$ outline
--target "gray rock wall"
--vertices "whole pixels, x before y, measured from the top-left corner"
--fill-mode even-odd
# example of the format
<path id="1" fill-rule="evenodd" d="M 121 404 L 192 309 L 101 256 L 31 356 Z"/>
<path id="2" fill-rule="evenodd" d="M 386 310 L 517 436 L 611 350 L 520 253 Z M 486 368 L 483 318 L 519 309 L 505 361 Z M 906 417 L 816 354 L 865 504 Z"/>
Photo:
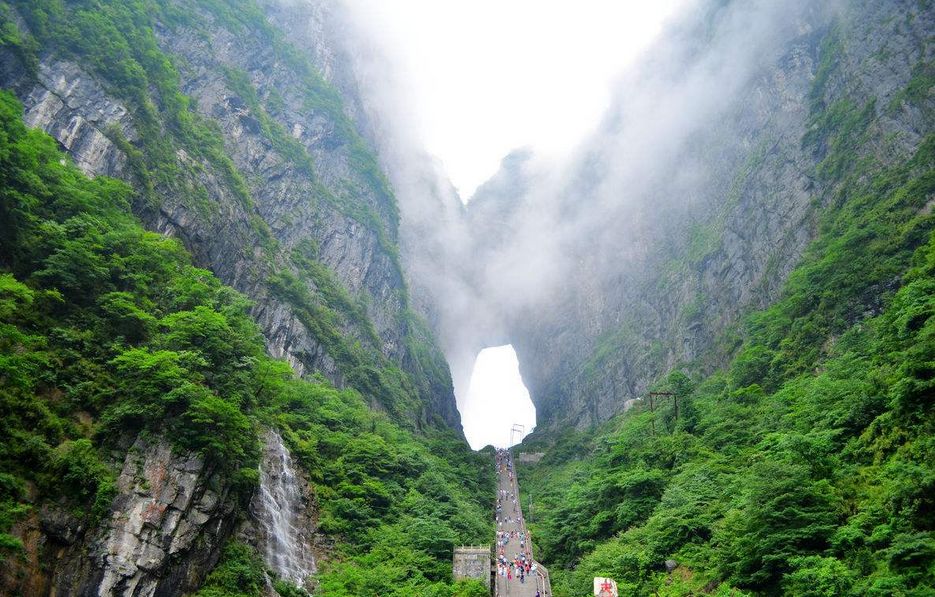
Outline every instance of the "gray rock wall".
<path id="1" fill-rule="evenodd" d="M 366 128 L 347 82 L 327 28 L 328 2 L 297 3 L 286 18 L 278 2 L 261 3 L 275 20 L 294 26 L 288 36 L 300 43 L 299 33 L 310 36 L 306 56 L 324 75 L 345 86 L 346 114 L 308 102 L 315 78 L 274 45 L 262 27 L 233 32 L 207 12 L 180 2 L 195 17 L 190 25 L 155 26 L 159 46 L 177 61 L 182 91 L 193 100 L 196 116 L 219 132 L 225 153 L 250 194 L 247 202 L 223 164 L 178 147 L 171 173 L 152 172 L 150 194 L 125 147 L 146 148 L 136 109 L 78 58 L 41 49 L 35 77 L 14 49 L 0 46 L 0 86 L 13 90 L 23 103 L 26 123 L 47 131 L 87 174 L 119 177 L 142 190 L 136 212 L 151 230 L 179 238 L 192 253 L 195 263 L 214 272 L 222 281 L 248 296 L 271 355 L 288 360 L 299 375 L 322 374 L 340 387 L 348 383 L 341 361 L 292 303 L 273 291 L 271 278 L 291 274 L 311 298 L 302 308 L 328 307 L 344 343 L 361 345 L 375 367 L 399 367 L 408 377 L 420 409 L 402 414 L 403 424 L 461 426 L 446 368 L 429 335 L 411 325 L 408 294 L 396 253 L 398 218 L 394 197 L 366 167 L 367 142 L 354 139 L 355 127 Z M 123 462 L 111 518 L 98 529 L 86 529 L 68 514 L 49 507 L 23 521 L 15 532 L 26 540 L 28 558 L 0 576 L 0 593 L 50 595 L 178 595 L 195 590 L 216 562 L 223 544 L 239 523 L 225 473 L 208 469 L 193 455 L 174 454 L 165 442 L 139 440 L 118 463 Z M 322 266 L 338 292 L 345 292 L 362 317 L 343 312 L 295 260 L 299 250 Z M 264 538 L 247 523 L 240 526 L 241 536 L 259 543 Z M 283 139 L 306 154 L 307 162 L 282 148 Z M 298 15 L 306 15 L 320 27 L 300 28 Z M 247 93 L 231 83 L 235 76 L 247 81 Z M 324 552 L 327 542 L 317 535 L 314 549 Z M 159 122 L 165 136 L 174 134 L 168 122 Z M 285 133 L 276 138 L 270 127 Z"/>
<path id="2" fill-rule="evenodd" d="M 694 74 L 690 66 L 720 41 L 703 30 L 694 46 L 677 37 L 665 40 L 648 59 L 648 75 L 627 80 L 616 110 L 569 167 L 568 185 L 556 193 L 555 205 L 539 203 L 542 185 L 533 177 L 517 177 L 515 160 L 503 163 L 505 170 L 479 191 L 468 209 L 481 263 L 510 250 L 512 240 L 545 209 L 560 215 L 542 235 L 563 238 L 555 259 L 567 265 L 548 286 L 530 288 L 532 305 L 501 303 L 483 305 L 497 311 L 501 329 L 487 331 L 487 337 L 511 341 L 517 350 L 521 371 L 536 405 L 539 432 L 569 424 L 586 428 L 621 412 L 670 368 L 686 363 L 701 373 L 726 364 L 732 347 L 718 341 L 745 313 L 773 302 L 814 235 L 817 215 L 833 192 L 815 174 L 823 155 L 801 143 L 811 121 L 815 77 L 821 67 L 822 48 L 831 35 L 840 41 L 833 54 L 834 68 L 822 87 L 820 101 L 827 105 L 845 97 L 859 107 L 873 101 L 875 108 L 863 151 L 881 165 L 894 164 L 909 157 L 932 126 L 931 114 L 907 104 L 891 105 L 921 62 L 932 63 L 930 32 L 935 26 L 932 10 L 908 0 L 838 4 L 802 4 L 774 49 L 758 57 L 744 83 L 722 103 L 699 108 L 696 102 L 685 102 L 685 110 L 709 114 L 699 125 L 692 114 L 646 111 L 646 118 L 676 118 L 682 127 L 667 128 L 666 122 L 654 124 L 655 130 L 683 137 L 679 144 L 666 139 L 625 137 L 627 120 L 629 95 L 639 98 L 644 88 L 668 77 L 672 95 Z M 690 48 L 670 65 L 664 54 L 681 45 Z M 621 151 L 613 144 L 630 142 L 633 151 Z M 484 335 L 472 339 L 474 350 L 483 346 Z M 665 102 L 680 100 L 661 93 L 659 111 Z M 642 160 L 650 160 L 641 171 L 632 166 Z M 729 52 L 716 64 L 736 60 Z"/>
<path id="3" fill-rule="evenodd" d="M 171 446 L 165 441 L 149 443 L 138 439 L 129 452 L 117 482 L 118 496 L 102 535 L 90 545 L 91 576 L 79 585 L 74 578 L 61 585 L 67 595 L 70 587 L 85 586 L 88 594 L 107 595 L 176 595 L 197 589 L 218 558 L 219 550 L 235 526 L 234 505 L 228 500 L 229 488 L 225 474 L 207 468 L 202 458 L 189 454 L 174 454 Z"/>
<path id="4" fill-rule="evenodd" d="M 0 575 L 0 593 L 10 595 L 91 596 L 176 596 L 196 590 L 217 561 L 221 548 L 234 529 L 237 519 L 227 476 L 206 466 L 202 458 L 193 454 L 177 454 L 165 440 L 139 438 L 127 451 L 116 485 L 117 495 L 106 519 L 99 525 L 90 527 L 65 510 L 52 503 L 45 504 L 38 512 L 16 526 L 14 532 L 25 539 L 26 552 L 24 560 L 11 561 L 12 566 Z"/>

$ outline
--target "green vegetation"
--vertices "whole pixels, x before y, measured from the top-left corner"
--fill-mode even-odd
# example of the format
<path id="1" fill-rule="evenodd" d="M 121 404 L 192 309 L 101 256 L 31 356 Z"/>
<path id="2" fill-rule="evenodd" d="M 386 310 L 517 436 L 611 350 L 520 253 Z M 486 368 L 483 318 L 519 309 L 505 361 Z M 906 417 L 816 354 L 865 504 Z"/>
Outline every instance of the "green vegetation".
<path id="1" fill-rule="evenodd" d="M 930 203 L 935 191 L 935 136 L 924 139 L 911 159 L 884 168 L 861 153 L 874 137 L 877 106 L 848 99 L 826 100 L 823 87 L 836 60 L 825 55 L 812 97 L 814 113 L 802 146 L 815 153 L 818 177 L 827 187 L 817 236 L 788 280 L 778 302 L 746 318 L 729 368 L 694 380 L 675 370 L 653 388 L 676 392 L 679 400 L 657 397 L 653 413 L 645 402 L 585 437 L 571 433 L 549 446 L 544 437 L 531 440 L 548 451 L 541 463 L 518 470 L 526 494 L 536 503 L 531 530 L 541 558 L 550 567 L 555 594 L 586 595 L 593 576 L 613 576 L 624 594 L 882 595 L 930 595 L 935 582 L 935 414 L 935 222 Z M 901 101 L 913 102 L 925 70 L 919 68 Z M 618 342 L 611 337 L 600 359 L 610 359 Z M 669 575 L 663 562 L 674 558 L 680 566 Z M 824 52 L 841 51 L 832 35 Z"/>
<path id="2" fill-rule="evenodd" d="M 106 133 L 126 154 L 140 195 L 132 197 L 136 213 L 148 214 L 158 208 L 164 195 L 182 198 L 205 221 L 218 217 L 220 207 L 205 188 L 205 171 L 216 175 L 239 201 L 263 254 L 244 257 L 252 266 L 249 274 L 291 305 L 304 324 L 335 361 L 346 381 L 409 426 L 426 424 L 425 406 L 437 391 L 448 391 L 450 380 L 425 367 L 425 376 L 411 373 L 438 349 L 420 333 L 406 334 L 401 338 L 408 353 L 399 359 L 416 367 L 404 369 L 382 355 L 384 345 L 368 315 L 366 290 L 353 297 L 320 260 L 310 238 L 289 254 L 282 250 L 267 224 L 255 209 L 250 186 L 229 156 L 218 124 L 194 111 L 191 99 L 182 93 L 179 74 L 187 59 L 161 50 L 153 27 L 186 28 L 205 38 L 220 26 L 240 36 L 249 35 L 269 47 L 277 63 L 286 65 L 295 75 L 289 99 L 311 113 L 321 114 L 335 126 L 327 141 L 334 151 L 344 154 L 356 175 L 328 189 L 315 178 L 315 163 L 305 147 L 281 123 L 287 103 L 275 88 L 259 93 L 249 73 L 232 66 L 218 66 L 218 73 L 243 104 L 243 122 L 268 140 L 273 152 L 309 177 L 308 202 L 331 206 L 375 233 L 390 266 L 402 278 L 396 241 L 398 218 L 396 203 L 375 159 L 344 112 L 341 95 L 323 80 L 305 55 L 285 41 L 254 0 L 199 0 L 194 6 L 162 0 L 117 0 L 64 2 L 60 0 L 0 0 L 0 44 L 14 48 L 26 65 L 38 65 L 39 50 L 77 62 L 129 107 L 139 139 L 129 142 L 115 126 Z M 22 18 L 30 34 L 19 31 L 10 15 L 13 10 Z M 405 287 L 398 297 L 401 312 L 408 311 Z M 246 256 L 254 249 L 242 247 Z"/>
<path id="3" fill-rule="evenodd" d="M 35 76 L 39 67 L 36 44 L 35 40 L 28 36 L 24 36 L 10 17 L 10 10 L 8 6 L 0 4 L 0 48 L 11 48 L 25 65 L 29 74 Z"/>
<path id="4" fill-rule="evenodd" d="M 202 588 L 196 593 L 196 597 L 252 597 L 260 595 L 265 585 L 265 568 L 262 560 L 253 548 L 242 543 L 232 541 L 225 546 L 220 563 L 215 568 L 208 576 Z M 282 597 L 293 597 L 283 591 Z"/>
<path id="5" fill-rule="evenodd" d="M 927 97 L 935 86 L 935 65 L 930 61 L 921 61 L 912 69 L 912 77 L 904 89 L 893 97 L 888 106 L 889 112 L 894 112 L 899 109 L 906 103 L 919 108 L 925 118 L 931 118 L 933 114 L 932 102 L 926 102 Z"/>
<path id="6" fill-rule="evenodd" d="M 321 508 L 320 530 L 341 540 L 336 559 L 326 565 L 320 579 L 323 595 L 450 595 L 451 553 L 454 543 L 487 540 L 493 531 L 488 519 L 493 497 L 493 475 L 489 465 L 489 455 L 473 454 L 452 431 L 429 430 L 417 440 L 408 432 L 368 409 L 356 393 L 340 392 L 324 384 L 314 384 L 278 377 L 281 384 L 264 416 L 283 431 L 284 437 L 314 485 Z"/>
<path id="7" fill-rule="evenodd" d="M 323 380 L 299 381 L 285 363 L 267 357 L 258 328 L 247 313 L 249 303 L 206 271 L 194 267 L 179 242 L 143 230 L 131 213 L 132 193 L 128 185 L 103 177 L 90 180 L 64 159 L 52 138 L 22 125 L 20 105 L 6 92 L 0 96 L 0 419 L 0 553 L 8 558 L 23 547 L 10 528 L 45 500 L 65 503 L 92 527 L 110 512 L 119 460 L 111 452 L 138 434 L 165 435 L 181 450 L 199 452 L 224 469 L 242 498 L 250 494 L 257 480 L 258 428 L 276 425 L 311 479 L 321 511 L 321 529 L 338 540 L 333 557 L 319 578 L 325 595 L 360 595 L 363 586 L 373 595 L 471 595 L 470 588 L 450 584 L 450 553 L 454 543 L 484 541 L 492 531 L 488 521 L 494 483 L 487 456 L 473 454 L 455 432 L 431 428 L 418 437 L 385 415 L 373 412 L 359 391 L 335 389 Z M 264 567 L 249 547 L 233 543 L 201 592 L 201 596 L 260 595 Z M 27 484 L 38 488 L 38 498 L 27 496 Z"/>
<path id="8" fill-rule="evenodd" d="M 612 422 L 578 452 L 543 461 L 536 469 L 520 471 L 525 488 L 535 496 L 538 519 L 532 528 L 545 562 L 551 563 L 556 591 L 583 595 L 591 575 L 609 574 L 637 594 L 665 588 L 669 581 L 661 562 L 672 557 L 685 567 L 678 589 L 697 591 L 724 583 L 757 593 L 808 595 L 922 595 L 935 579 L 935 541 L 932 497 L 935 493 L 935 419 L 932 415 L 935 309 L 935 243 L 931 236 L 932 218 L 920 208 L 935 189 L 930 141 L 905 171 L 884 173 L 870 185 L 887 193 L 871 205 L 856 198 L 844 204 L 788 284 L 784 300 L 750 318 L 746 343 L 728 371 L 712 376 L 696 387 L 683 376 L 673 375 L 659 389 L 677 385 L 680 403 L 677 420 L 671 399 L 659 404 L 655 414 L 643 406 Z M 871 237 L 859 232 L 872 223 L 884 227 Z M 913 265 L 901 276 L 899 264 Z"/>
<path id="9" fill-rule="evenodd" d="M 247 314 L 247 301 L 218 282 L 210 273 L 193 267 L 180 243 L 143 230 L 130 212 L 131 191 L 126 185 L 106 178 L 89 179 L 65 161 L 51 137 L 23 127 L 20 106 L 9 94 L 0 95 L 0 194 L 0 264 L 7 271 L 0 276 L 0 390 L 4 440 L 0 449 L 0 467 L 9 481 L 3 485 L 5 510 L 24 512 L 22 484 L 35 483 L 45 495 L 66 494 L 80 517 L 106 514 L 114 491 L 112 465 L 101 459 L 102 449 L 129 435 L 171 430 L 171 439 L 182 449 L 201 451 L 234 470 L 256 464 L 255 423 L 247 415 L 264 389 L 255 369 L 266 357 L 257 328 Z"/>

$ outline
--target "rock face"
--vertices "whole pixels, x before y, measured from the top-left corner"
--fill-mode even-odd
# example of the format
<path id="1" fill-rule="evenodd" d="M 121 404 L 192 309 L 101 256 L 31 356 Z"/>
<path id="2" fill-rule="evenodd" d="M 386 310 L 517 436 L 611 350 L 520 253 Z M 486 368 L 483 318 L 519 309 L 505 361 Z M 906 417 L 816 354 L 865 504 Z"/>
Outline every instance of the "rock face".
<path id="1" fill-rule="evenodd" d="M 803 143 L 817 110 L 836 105 L 867 109 L 869 123 L 860 156 L 881 167 L 906 161 L 932 126 L 930 89 L 921 107 L 902 98 L 909 81 L 933 58 L 928 36 L 935 24 L 932 11 L 906 0 L 835 5 L 789 2 L 780 8 L 767 2 L 700 2 L 669 30 L 621 82 L 620 91 L 602 126 L 567 163 L 544 163 L 525 151 L 508 156 L 499 172 L 470 200 L 466 218 L 474 244 L 457 265 L 480 291 L 453 316 L 466 322 L 460 332 L 438 327 L 453 372 L 468 370 L 479 348 L 510 341 L 516 349 L 522 374 L 537 409 L 538 429 L 591 426 L 621 412 L 670 369 L 681 364 L 703 374 L 725 364 L 737 343 L 727 335 L 747 312 L 771 304 L 813 237 L 818 216 L 836 190 L 818 174 L 827 149 Z M 441 265 L 431 275 L 445 276 Z"/>
<path id="2" fill-rule="evenodd" d="M 283 2 L 256 2 L 261 11 L 230 17 L 223 3 L 159 2 L 187 19 L 152 19 L 155 42 L 172 62 L 181 97 L 192 106 L 181 122 L 168 111 L 169 91 L 151 86 L 144 106 L 98 67 L 65 48 L 39 46 L 35 69 L 14 46 L 0 44 L 0 86 L 13 90 L 24 105 L 26 122 L 51 134 L 86 174 L 121 178 L 140 190 L 135 212 L 150 229 L 181 240 L 197 263 L 252 300 L 252 312 L 262 329 L 270 354 L 287 360 L 299 375 L 323 375 L 339 387 L 356 386 L 372 404 L 412 429 L 428 426 L 461 428 L 446 364 L 429 331 L 413 313 L 398 256 L 398 207 L 368 144 L 368 126 L 339 39 L 340 21 L 332 2 L 318 0 Z M 200 586 L 235 527 L 260 547 L 271 540 L 270 529 L 237 520 L 226 473 L 209 469 L 195 456 L 174 454 L 164 442 L 138 440 L 124 458 L 112 515 L 100 528 L 88 529 L 68 514 L 47 506 L 14 529 L 27 545 L 28 558 L 0 576 L 0 592 L 36 595 L 182 595 Z M 296 541 L 316 554 L 326 549 L 324 540 L 314 534 L 314 502 L 297 469 L 290 475 L 303 502 Z M 0 19 L 29 35 L 28 21 L 4 3 Z M 283 460 L 269 473 L 268 480 L 286 478 Z M 303 567 L 314 571 L 314 558 Z"/>
<path id="3" fill-rule="evenodd" d="M 328 267 L 351 296 L 369 296 L 367 315 L 379 334 L 380 345 L 374 347 L 396 363 L 402 359 L 406 329 L 399 326 L 404 297 L 402 275 L 390 252 L 391 247 L 380 243 L 381 227 L 393 238 L 392 214 L 395 208 L 391 197 L 373 190 L 351 163 L 336 129 L 339 124 L 321 114 L 309 114 L 303 106 L 302 88 L 295 85 L 296 73 L 277 63 L 272 49 L 258 40 L 245 49 L 244 39 L 223 28 L 212 28 L 207 40 L 198 31 L 166 30 L 158 32 L 165 47 L 186 57 L 187 68 L 182 70 L 182 90 L 196 102 L 200 112 L 220 125 L 232 161 L 248 181 L 256 212 L 266 223 L 284 255 L 308 246 L 315 247 L 315 258 Z M 261 241 L 250 229 L 233 236 L 226 230 L 204 230 L 204 223 L 189 216 L 186 204 L 164 209 L 154 226 L 169 232 L 195 237 L 208 261 L 223 280 L 259 300 L 255 313 L 267 333 L 271 354 L 287 357 L 300 372 L 321 371 L 340 383 L 340 371 L 332 356 L 281 301 L 271 296 L 244 271 L 250 264 L 250 255 L 241 255 L 245 247 L 258 246 Z M 277 93 L 286 104 L 277 113 L 277 123 L 307 150 L 315 163 L 314 173 L 307 172 L 277 154 L 262 131 L 258 116 L 223 75 L 232 68 L 261 94 Z M 355 209 L 375 211 L 379 216 L 377 229 L 360 222 L 339 206 L 341 202 L 356 203 Z M 250 213 L 234 214 L 231 219 L 249 221 Z M 364 336 L 354 328 L 345 330 L 350 335 Z"/>
<path id="4" fill-rule="evenodd" d="M 123 104 L 108 97 L 97 81 L 83 76 L 82 71 L 75 64 L 62 61 L 40 64 L 37 83 L 29 92 L 24 101 L 29 107 L 24 116 L 26 124 L 35 127 L 44 127 L 72 157 L 76 164 L 87 174 L 120 175 L 126 169 L 126 157 L 105 134 L 108 129 L 117 130 L 128 140 L 136 140 L 136 135 L 128 109 Z"/>
<path id="5" fill-rule="evenodd" d="M 100 597 L 114 595 L 159 597 L 181 595 L 197 590 L 219 559 L 222 546 L 232 535 L 257 547 L 269 568 L 280 578 L 314 590 L 309 576 L 316 571 L 316 559 L 327 556 L 333 546 L 317 529 L 317 505 L 308 482 L 301 470 L 295 466 L 280 434 L 267 429 L 260 467 L 260 481 L 244 517 L 240 500 L 231 490 L 228 471 L 211 469 L 199 455 L 174 453 L 171 445 L 163 440 L 137 439 L 128 450 L 116 485 L 117 494 L 107 519 L 92 528 L 56 505 L 47 504 L 14 527 L 13 532 L 24 540 L 26 558 L 11 561 L 9 569 L 0 574 L 0 594 Z"/>
<path id="6" fill-rule="evenodd" d="M 3 574 L 1 587 L 5 594 L 71 596 L 158 596 L 179 595 L 196 590 L 218 559 L 221 547 L 234 528 L 236 520 L 226 475 L 207 468 L 201 458 L 192 454 L 174 454 L 168 442 L 138 439 L 128 451 L 116 484 L 117 494 L 108 519 L 91 530 L 67 512 L 48 504 L 14 530 L 26 540 L 27 561 L 15 564 L 19 569 Z"/>
<path id="7" fill-rule="evenodd" d="M 114 503 L 113 514 L 101 538 L 92 544 L 92 575 L 84 584 L 88 594 L 109 595 L 171 595 L 195 590 L 216 561 L 219 547 L 234 528 L 233 506 L 227 499 L 229 490 L 224 475 L 207 469 L 202 458 L 192 455 L 173 455 L 171 446 L 164 441 L 151 444 L 138 440 L 130 450 L 117 484 L 118 496 Z"/>
<path id="8" fill-rule="evenodd" d="M 838 14 L 804 9 L 793 22 L 788 36 L 751 71 L 748 82 L 739 89 L 732 103 L 714 110 L 713 122 L 698 128 L 688 139 L 667 179 L 654 180 L 642 203 L 624 207 L 614 230 L 604 233 L 616 263 L 606 264 L 585 257 L 579 276 L 572 274 L 572 289 L 544 322 L 519 326 L 517 352 L 547 425 L 569 420 L 580 426 L 595 424 L 623 410 L 627 400 L 643 395 L 652 381 L 679 363 L 693 363 L 704 372 L 725 364 L 731 348 L 718 342 L 745 312 L 772 303 L 815 232 L 816 216 L 834 194 L 815 174 L 825 153 L 803 145 L 815 101 L 827 106 L 842 101 L 873 110 L 866 151 L 884 165 L 907 160 L 931 126 L 922 124 L 918 111 L 908 106 L 893 112 L 891 101 L 909 83 L 916 65 L 932 58 L 924 40 L 935 23 L 932 13 L 907 2 L 857 3 Z M 817 87 L 816 81 L 828 60 L 836 65 L 824 88 Z M 880 71 L 886 71 L 886 84 L 880 84 Z"/>
<path id="9" fill-rule="evenodd" d="M 744 313 L 773 302 L 813 236 L 817 215 L 834 192 L 814 175 L 823 154 L 803 145 L 815 102 L 874 106 L 868 148 L 883 165 L 907 159 L 930 127 L 914 108 L 888 109 L 894 97 L 907 85 L 917 64 L 932 58 L 924 40 L 935 23 L 931 13 L 907 1 L 856 3 L 839 13 L 789 6 L 794 18 L 756 61 L 728 103 L 712 106 L 701 124 L 687 116 L 682 124 L 688 131 L 668 130 L 684 140 L 668 148 L 669 156 L 651 151 L 659 139 L 630 140 L 647 144 L 649 155 L 663 163 L 643 163 L 635 175 L 631 166 L 617 162 L 629 152 L 606 150 L 608 139 L 646 132 L 628 121 L 609 123 L 584 166 L 559 200 L 566 221 L 576 226 L 576 214 L 591 201 L 606 204 L 605 223 L 583 223 L 588 241 L 573 240 L 562 247 L 578 262 L 563 273 L 564 287 L 556 290 L 556 297 L 532 317 L 514 316 L 512 337 L 543 427 L 572 423 L 580 427 L 596 424 L 625 409 L 629 400 L 643 396 L 650 383 L 678 364 L 690 364 L 703 372 L 724 365 L 732 347 L 719 341 Z M 834 73 L 820 91 L 815 85 L 824 61 L 833 61 Z M 676 94 L 683 79 L 695 76 L 691 63 L 668 81 Z M 706 67 L 720 49 L 715 38 L 712 50 L 701 52 L 697 64 Z M 681 117 L 663 105 L 658 108 L 667 119 Z M 638 75 L 633 88 L 655 83 Z M 893 140 L 885 150 L 883 139 Z"/>

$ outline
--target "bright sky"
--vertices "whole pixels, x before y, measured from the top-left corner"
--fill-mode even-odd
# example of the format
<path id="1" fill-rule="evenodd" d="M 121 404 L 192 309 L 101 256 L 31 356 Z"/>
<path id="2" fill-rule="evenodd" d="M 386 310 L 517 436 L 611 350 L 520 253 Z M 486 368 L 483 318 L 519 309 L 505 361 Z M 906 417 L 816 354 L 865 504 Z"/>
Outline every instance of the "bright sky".
<path id="1" fill-rule="evenodd" d="M 609 86 L 615 75 L 646 46 L 681 0 L 346 0 L 366 15 L 395 55 L 390 57 L 403 71 L 403 79 L 412 89 L 413 114 L 427 150 L 441 159 L 464 200 L 497 170 L 501 158 L 517 147 L 530 146 L 543 155 L 561 154 L 580 140 L 598 122 L 609 101 Z"/>
<path id="2" fill-rule="evenodd" d="M 476 450 L 488 445 L 507 448 L 510 444 L 511 429 L 514 424 L 524 425 L 525 433 L 512 438 L 517 443 L 532 430 L 536 422 L 535 409 L 530 400 L 529 394 L 521 379 L 516 353 L 511 345 L 482 349 L 476 360 L 465 405 L 461 412 L 464 431 L 470 445 Z"/>

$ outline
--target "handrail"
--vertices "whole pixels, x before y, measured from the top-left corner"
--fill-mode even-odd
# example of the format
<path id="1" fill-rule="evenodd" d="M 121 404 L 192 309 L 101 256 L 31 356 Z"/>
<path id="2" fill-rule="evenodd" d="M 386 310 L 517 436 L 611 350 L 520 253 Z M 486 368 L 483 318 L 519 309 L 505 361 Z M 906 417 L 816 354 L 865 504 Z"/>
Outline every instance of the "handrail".
<path id="1" fill-rule="evenodd" d="M 535 560 L 534 562 L 537 567 L 537 588 L 540 592 L 542 597 L 552 597 L 550 579 L 548 569 Z"/>

